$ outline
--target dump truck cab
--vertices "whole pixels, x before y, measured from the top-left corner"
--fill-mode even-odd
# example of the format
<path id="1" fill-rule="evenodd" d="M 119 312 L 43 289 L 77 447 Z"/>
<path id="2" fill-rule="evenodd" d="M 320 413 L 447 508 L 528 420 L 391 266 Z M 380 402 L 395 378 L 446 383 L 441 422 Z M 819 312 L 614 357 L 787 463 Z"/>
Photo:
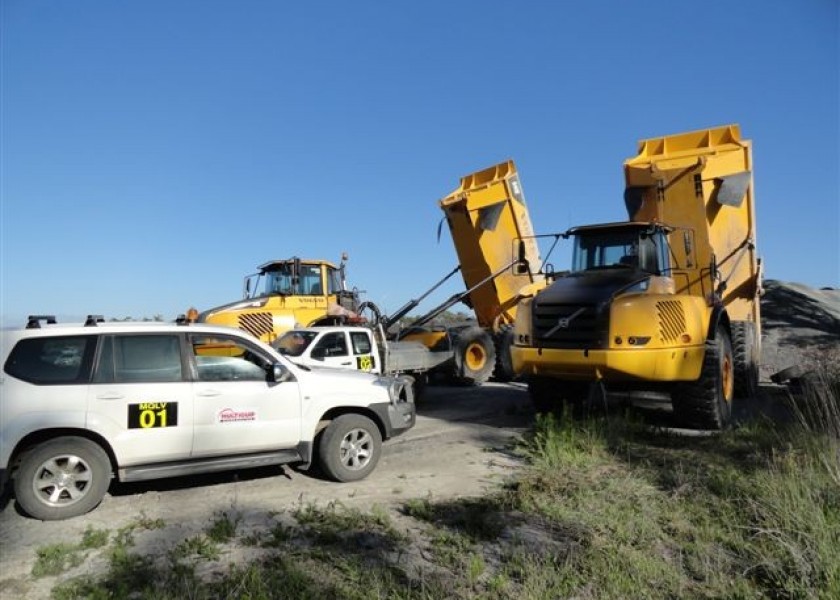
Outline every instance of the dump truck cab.
<path id="1" fill-rule="evenodd" d="M 346 254 L 338 267 L 329 261 L 294 258 L 266 262 L 258 267 L 258 271 L 244 278 L 242 300 L 210 309 L 199 314 L 197 321 L 236 327 L 245 330 L 267 343 L 271 343 L 281 334 L 295 327 L 336 324 L 355 318 L 359 303 L 358 292 L 348 289 L 344 278 Z"/>
<path id="2" fill-rule="evenodd" d="M 669 274 L 671 270 L 668 235 L 674 230 L 670 226 L 657 223 L 620 222 L 605 225 L 576 227 L 566 232 L 565 236 L 574 238 L 571 273 L 579 273 L 591 270 L 615 269 L 639 271 L 648 275 L 664 276 Z"/>
<path id="3" fill-rule="evenodd" d="M 271 261 L 260 266 L 258 272 L 245 278 L 243 294 L 245 298 L 253 298 L 275 294 L 290 296 L 302 296 L 323 297 L 327 289 L 326 295 L 338 293 L 343 288 L 340 269 L 330 262 L 295 258 L 291 259 Z"/>

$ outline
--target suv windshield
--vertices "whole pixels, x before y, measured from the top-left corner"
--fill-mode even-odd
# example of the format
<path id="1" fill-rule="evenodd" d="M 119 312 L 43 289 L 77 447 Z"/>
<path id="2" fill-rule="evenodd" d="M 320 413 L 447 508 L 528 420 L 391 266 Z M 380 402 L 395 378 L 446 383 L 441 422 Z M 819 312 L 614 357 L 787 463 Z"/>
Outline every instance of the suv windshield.
<path id="1" fill-rule="evenodd" d="M 657 274 L 667 266 L 658 264 L 667 255 L 658 250 L 666 248 L 666 242 L 661 232 L 651 233 L 647 230 L 631 229 L 581 231 L 575 234 L 572 270 L 575 272 L 601 268 L 634 268 Z"/>
<path id="2" fill-rule="evenodd" d="M 300 356 L 308 347 L 317 335 L 315 332 L 289 331 L 276 340 L 272 345 L 276 348 L 279 353 L 293 357 Z"/>

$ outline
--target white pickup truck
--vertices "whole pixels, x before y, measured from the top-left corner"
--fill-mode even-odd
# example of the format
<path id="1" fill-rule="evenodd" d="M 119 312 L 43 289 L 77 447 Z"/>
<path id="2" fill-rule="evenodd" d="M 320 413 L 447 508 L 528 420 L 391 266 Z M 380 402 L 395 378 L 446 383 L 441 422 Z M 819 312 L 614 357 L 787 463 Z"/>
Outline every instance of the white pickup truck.
<path id="1" fill-rule="evenodd" d="M 323 366 L 364 371 L 376 374 L 406 374 L 412 376 L 419 385 L 427 373 L 444 364 L 453 360 L 453 352 L 448 348 L 437 351 L 430 350 L 420 342 L 400 341 L 386 341 L 382 335 L 376 335 L 371 328 L 348 326 L 327 326 L 294 329 L 285 333 L 272 344 L 277 351 L 297 364 L 309 366 Z"/>

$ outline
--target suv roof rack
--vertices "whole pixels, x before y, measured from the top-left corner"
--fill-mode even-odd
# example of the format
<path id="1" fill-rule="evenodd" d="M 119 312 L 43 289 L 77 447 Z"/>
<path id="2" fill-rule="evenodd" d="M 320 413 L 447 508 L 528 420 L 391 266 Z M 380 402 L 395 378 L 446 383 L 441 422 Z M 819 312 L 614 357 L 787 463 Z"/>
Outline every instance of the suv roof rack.
<path id="1" fill-rule="evenodd" d="M 37 328 L 41 328 L 40 322 L 43 321 L 49 324 L 57 324 L 56 317 L 53 315 L 29 315 L 27 318 L 27 323 L 26 328 L 29 329 Z"/>
<path id="2" fill-rule="evenodd" d="M 84 325 L 86 327 L 93 327 L 97 326 L 97 323 L 104 323 L 105 320 L 103 315 L 87 315 Z"/>

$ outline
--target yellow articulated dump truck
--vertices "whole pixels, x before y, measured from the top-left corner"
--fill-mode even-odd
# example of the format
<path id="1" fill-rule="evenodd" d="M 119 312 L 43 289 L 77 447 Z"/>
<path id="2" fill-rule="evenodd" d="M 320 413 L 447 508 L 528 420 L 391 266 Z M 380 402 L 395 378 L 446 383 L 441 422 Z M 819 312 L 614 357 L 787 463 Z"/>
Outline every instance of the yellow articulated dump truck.
<path id="1" fill-rule="evenodd" d="M 266 343 L 271 343 L 281 334 L 295 327 L 302 326 L 335 325 L 358 321 L 359 296 L 356 291 L 347 289 L 345 278 L 346 254 L 338 267 L 325 260 L 309 260 L 297 258 L 270 261 L 258 267 L 258 272 L 244 278 L 243 299 L 198 313 L 192 309 L 191 320 L 239 328 L 249 332 Z"/>
<path id="2" fill-rule="evenodd" d="M 607 390 L 649 390 L 669 392 L 676 418 L 685 426 L 720 430 L 731 422 L 734 396 L 754 394 L 757 386 L 760 351 L 759 296 L 761 292 L 760 261 L 756 253 L 751 143 L 742 139 L 737 124 L 640 141 L 637 155 L 625 161 L 625 202 L 630 221 L 577 227 L 558 235 L 574 239 L 571 272 L 555 279 L 544 289 L 524 290 L 517 314 L 512 351 L 513 369 L 528 377 L 530 394 L 538 410 L 549 410 L 559 402 L 580 403 L 593 396 L 593 383 Z"/>
<path id="3" fill-rule="evenodd" d="M 461 300 L 474 311 L 478 326 L 490 333 L 495 345 L 495 378 L 506 381 L 514 375 L 509 352 L 520 289 L 535 283 L 535 278 L 530 272 L 513 268 L 521 258 L 520 253 L 532 265 L 540 264 L 540 256 L 516 167 L 510 160 L 461 178 L 459 187 L 439 202 L 444 212 L 459 261 L 460 269 L 468 294 Z"/>

